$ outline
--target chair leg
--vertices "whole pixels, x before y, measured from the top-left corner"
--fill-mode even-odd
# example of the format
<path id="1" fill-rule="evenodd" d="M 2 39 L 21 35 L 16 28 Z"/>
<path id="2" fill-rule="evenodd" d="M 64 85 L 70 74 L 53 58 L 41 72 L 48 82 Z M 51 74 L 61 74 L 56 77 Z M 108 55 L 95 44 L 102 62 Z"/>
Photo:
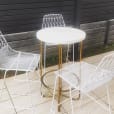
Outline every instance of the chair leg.
<path id="1" fill-rule="evenodd" d="M 15 72 L 14 79 L 15 81 L 16 79 L 17 73 L 17 69 Z"/>
<path id="2" fill-rule="evenodd" d="M 79 89 L 79 93 L 77 99 L 78 100 L 80 100 L 81 96 L 81 93 Z"/>
<path id="3" fill-rule="evenodd" d="M 4 85 L 8 94 L 9 97 L 12 105 L 14 109 L 15 113 L 16 114 L 17 114 L 16 108 L 14 104 L 13 100 L 8 89 L 6 82 L 6 77 L 7 71 L 5 71 L 4 76 Z"/>
<path id="4" fill-rule="evenodd" d="M 3 90 L 5 89 L 4 85 L 4 81 L 3 80 L 2 84 L 0 96 L 0 98 L 2 98 Z"/>
<path id="5" fill-rule="evenodd" d="M 29 77 L 29 72 L 26 72 L 27 79 L 29 92 L 31 105 L 30 107 L 33 108 L 33 105 L 31 93 L 31 87 Z M 34 109 L 32 109 L 32 113 L 34 114 Z"/>
<path id="6" fill-rule="evenodd" d="M 34 71 L 36 75 L 36 77 L 37 75 L 39 79 L 38 79 L 40 83 L 41 81 L 40 76 L 40 72 L 39 68 L 40 68 L 38 64 L 37 68 L 38 69 Z"/>
<path id="7" fill-rule="evenodd" d="M 72 97 L 72 90 L 70 85 L 69 89 L 70 99 L 71 108 L 72 112 L 71 114 L 74 114 L 74 110 Z"/>
<path id="8" fill-rule="evenodd" d="M 106 86 L 107 97 L 109 108 L 109 114 L 112 114 L 111 109 L 111 105 L 110 96 L 109 87 L 107 83 Z"/>
<path id="9" fill-rule="evenodd" d="M 81 93 L 82 93 L 93 101 L 97 104 L 103 108 L 101 109 L 107 110 L 105 111 L 109 111 L 109 109 L 104 105 L 98 101 L 93 97 L 87 93 L 84 93 L 82 90 Z"/>
<path id="10" fill-rule="evenodd" d="M 58 76 L 56 76 L 54 84 L 54 88 L 53 93 L 52 101 L 51 105 L 50 114 L 55 114 L 54 107 L 54 101 L 56 93 L 56 89 L 57 81 Z"/>
<path id="11" fill-rule="evenodd" d="M 80 94 L 79 105 L 79 110 L 80 108 L 79 113 L 81 113 L 81 109 L 83 98 L 83 94 L 82 96 L 81 92 L 80 90 Z"/>

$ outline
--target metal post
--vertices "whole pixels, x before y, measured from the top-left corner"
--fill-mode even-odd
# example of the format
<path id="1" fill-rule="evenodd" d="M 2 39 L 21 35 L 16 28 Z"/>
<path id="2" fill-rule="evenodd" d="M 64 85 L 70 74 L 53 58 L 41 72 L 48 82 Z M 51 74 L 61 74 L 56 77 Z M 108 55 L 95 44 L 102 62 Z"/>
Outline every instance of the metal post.
<path id="1" fill-rule="evenodd" d="M 58 104 L 60 104 L 61 99 L 62 85 L 62 80 L 59 76 L 58 81 Z M 58 68 L 61 69 L 62 67 L 62 46 L 60 44 L 59 49 L 59 61 Z M 59 105 L 58 108 L 58 112 L 60 112 L 60 109 L 61 105 Z"/>
<path id="2" fill-rule="evenodd" d="M 80 0 L 74 0 L 74 20 L 73 18 L 74 22 L 73 21 L 74 26 L 75 26 L 79 28 L 80 26 Z"/>
<path id="3" fill-rule="evenodd" d="M 110 20 L 107 20 L 106 25 L 106 30 L 105 34 L 104 45 L 106 46 L 108 44 L 108 40 L 110 28 Z"/>
<path id="4" fill-rule="evenodd" d="M 80 28 L 80 0 L 74 0 L 74 7 L 73 20 L 73 26 L 77 28 Z M 75 49 L 74 57 L 75 59 L 74 60 L 76 61 L 78 57 L 78 46 L 79 48 L 78 44 L 74 44 L 74 51 Z M 73 47 L 70 54 L 70 58 L 72 61 L 73 55 Z"/>

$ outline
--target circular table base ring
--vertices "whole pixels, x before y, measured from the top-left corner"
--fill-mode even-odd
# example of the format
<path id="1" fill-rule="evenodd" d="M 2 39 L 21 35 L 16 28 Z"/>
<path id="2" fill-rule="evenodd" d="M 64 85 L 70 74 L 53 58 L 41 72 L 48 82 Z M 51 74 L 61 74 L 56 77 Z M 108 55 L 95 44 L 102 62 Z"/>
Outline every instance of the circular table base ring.
<path id="1" fill-rule="evenodd" d="M 58 70 L 59 69 L 55 69 L 48 71 L 42 75 L 41 80 L 41 84 L 50 91 L 51 90 L 52 91 L 53 91 L 53 88 L 49 87 L 44 81 L 45 76 L 50 73 Z M 69 92 L 69 89 L 66 89 L 61 91 L 64 92 L 62 93 Z M 64 97 L 68 97 L 66 98 L 70 97 L 64 94 L 61 95 Z M 73 98 L 73 100 L 79 100 L 78 97 L 77 98 Z M 75 88 L 72 88 L 73 91 Z M 53 96 L 49 96 L 47 97 L 51 97 Z M 44 95 L 43 95 L 44 97 L 46 96 Z M 57 89 L 56 91 L 58 91 Z M 43 94 L 43 93 L 42 92 L 42 94 Z M 51 92 L 50 92 L 50 93 L 51 93 Z"/>

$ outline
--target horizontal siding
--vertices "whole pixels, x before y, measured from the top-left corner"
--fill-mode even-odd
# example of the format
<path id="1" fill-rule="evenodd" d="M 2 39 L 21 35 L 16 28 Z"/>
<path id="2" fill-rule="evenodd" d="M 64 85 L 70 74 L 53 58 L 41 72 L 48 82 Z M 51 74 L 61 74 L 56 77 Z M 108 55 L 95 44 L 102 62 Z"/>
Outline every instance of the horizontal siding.
<path id="1" fill-rule="evenodd" d="M 110 44 L 114 43 L 114 19 L 110 20 L 110 27 L 108 39 L 108 43 Z"/>
<path id="2" fill-rule="evenodd" d="M 9 44 L 13 48 L 17 50 L 31 52 L 39 53 L 40 42 L 36 39 L 36 30 L 41 29 L 42 19 L 43 15 L 49 13 L 62 13 L 67 26 L 72 26 L 76 20 L 74 20 L 75 14 L 76 13 L 75 8 L 75 1 L 77 0 L 0 0 L 0 29 L 4 32 L 2 33 L 9 34 L 6 37 Z M 104 44 L 104 40 L 106 29 L 106 21 L 102 20 L 112 19 L 114 18 L 114 12 L 113 14 L 114 8 L 114 0 L 80 0 L 81 4 L 80 5 L 81 9 L 80 10 L 80 21 L 81 23 L 80 28 L 87 32 L 87 37 L 85 41 L 84 42 L 84 49 L 89 48 L 97 46 L 100 46 Z M 114 21 L 112 20 L 111 21 L 110 30 L 108 39 L 108 43 L 112 43 L 114 40 Z M 47 51 L 49 55 L 53 53 L 57 53 L 57 48 L 55 47 L 52 48 L 48 47 Z M 13 33 L 21 33 L 19 32 L 23 32 L 25 33 L 17 34 L 10 34 Z M 27 31 L 31 31 L 32 32 L 27 32 Z"/>
<path id="3" fill-rule="evenodd" d="M 36 31 L 32 31 L 30 32 L 25 32 L 18 34 L 7 34 L 5 35 L 6 39 L 7 40 L 9 44 L 12 48 L 20 51 L 33 52 L 39 53 L 40 48 L 39 50 L 40 45 L 39 47 L 40 43 L 36 38 Z"/>
<path id="4" fill-rule="evenodd" d="M 11 47 L 17 50 L 29 52 L 39 53 L 40 47 L 40 41 L 38 41 L 36 37 L 36 32 L 38 31 L 30 31 L 28 32 L 24 32 L 16 34 L 9 34 L 5 35 L 6 38 L 8 42 Z M 88 50 L 92 48 L 99 47 L 100 45 L 100 47 L 104 45 L 105 36 L 106 32 L 106 27 L 107 21 L 98 21 L 100 22 L 96 22 L 83 24 L 80 25 L 80 28 L 86 32 L 87 34 L 86 38 L 83 43 L 84 49 L 87 49 Z M 108 43 L 114 43 L 114 20 L 111 20 L 110 25 L 108 40 Z M 48 54 L 47 56 L 54 54 L 58 54 L 58 48 L 55 46 L 47 46 L 47 54 Z M 64 52 L 66 52 L 66 47 L 63 48 Z"/>
<path id="5" fill-rule="evenodd" d="M 44 14 L 51 13 L 62 13 L 65 19 L 65 21 L 67 25 L 71 25 L 73 20 L 74 6 L 74 0 L 31 0 L 25 0 L 27 1 L 21 0 L 1 0 L 0 3 L 0 29 L 5 33 L 14 33 L 28 31 L 37 30 L 41 28 L 42 18 Z"/>
<path id="6" fill-rule="evenodd" d="M 38 31 L 31 31 L 27 32 L 24 32 L 16 34 L 15 33 L 13 34 L 6 34 L 5 37 L 8 42 L 8 43 L 13 49 L 26 52 L 40 53 L 40 42 L 36 37 L 36 32 Z M 58 54 L 58 46 L 47 46 L 47 50 L 48 56 L 55 54 Z M 66 52 L 66 46 L 63 46 L 63 52 Z"/>
<path id="7" fill-rule="evenodd" d="M 10 46 L 14 49 L 22 51 L 30 52 L 39 53 L 40 41 L 39 42 L 36 38 L 36 31 L 40 29 L 41 29 L 42 19 L 42 18 L 44 14 L 53 13 L 62 13 L 64 17 L 65 23 L 68 25 L 72 25 L 73 21 L 74 13 L 74 0 L 0 0 L 0 28 L 3 32 L 3 33 L 7 34 L 6 37 L 7 40 Z M 50 48 L 50 46 L 46 47 L 48 48 L 47 51 L 48 55 L 50 55 L 54 53 L 57 53 L 57 47 L 54 46 Z M 19 34 L 15 34 L 16 33 L 20 33 Z M 11 33 L 15 33 L 13 34 Z M 30 31 L 32 32 L 29 32 Z"/>
<path id="8" fill-rule="evenodd" d="M 0 29 L 5 33 L 14 33 L 28 31 L 37 30 L 41 28 L 42 18 L 43 15 L 49 13 L 62 13 L 64 17 L 65 21 L 68 26 L 72 26 L 75 20 L 74 19 L 76 12 L 75 4 L 76 0 L 0 0 Z M 101 21 L 109 19 L 113 19 L 114 17 L 113 10 L 114 12 L 114 0 L 80 0 L 80 18 L 81 24 L 94 22 Z"/>
<path id="9" fill-rule="evenodd" d="M 99 21 L 101 22 L 97 22 L 91 23 L 81 24 L 80 28 L 84 30 L 87 34 L 86 39 L 84 41 L 84 48 L 88 48 L 89 50 L 89 48 L 99 46 L 104 45 L 104 41 L 106 28 L 106 21 Z"/>
<path id="10" fill-rule="evenodd" d="M 113 14 L 114 8 L 114 0 L 81 0 L 81 15 L 80 20 L 81 18 L 81 23 L 95 22 L 100 21 L 106 20 L 109 19 L 113 19 L 114 17 L 114 12 Z"/>

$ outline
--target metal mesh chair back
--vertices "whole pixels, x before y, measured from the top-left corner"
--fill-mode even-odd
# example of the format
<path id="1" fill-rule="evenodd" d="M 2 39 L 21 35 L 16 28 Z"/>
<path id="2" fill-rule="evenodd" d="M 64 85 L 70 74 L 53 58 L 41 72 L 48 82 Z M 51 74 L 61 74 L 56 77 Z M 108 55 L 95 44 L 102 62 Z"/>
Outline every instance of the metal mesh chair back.
<path id="1" fill-rule="evenodd" d="M 65 24 L 62 14 L 48 14 L 43 16 L 42 28 L 55 27 L 64 27 L 65 25 Z"/>
<path id="2" fill-rule="evenodd" d="M 47 14 L 43 16 L 42 27 L 43 28 L 57 27 L 65 27 L 65 24 L 62 14 Z M 55 44 L 48 43 L 44 43 L 44 69 L 46 65 L 46 46 L 51 46 Z M 68 52 L 69 50 L 69 45 L 68 47 Z"/>
<path id="3" fill-rule="evenodd" d="M 114 50 L 112 53 L 104 57 L 98 65 L 97 69 L 104 69 L 109 70 L 114 72 Z"/>
<path id="4" fill-rule="evenodd" d="M 0 30 L 0 59 L 2 59 L 2 61 L 3 61 L 5 57 L 10 55 L 11 53 L 12 55 L 13 50 L 8 44 L 4 36 Z"/>
<path id="5" fill-rule="evenodd" d="M 13 53 L 14 54 L 18 52 L 14 52 L 14 50 L 9 46 L 7 41 L 4 36 L 2 32 L 0 30 L 0 57 L 4 55 L 5 57 L 5 55 L 9 55 Z"/>
<path id="6" fill-rule="evenodd" d="M 34 71 L 35 69 L 38 65 L 39 60 L 40 56 L 39 54 L 28 53 L 19 51 L 17 51 L 11 48 L 8 44 L 4 36 L 0 30 L 0 69 L 14 70 L 25 71 Z"/>
<path id="7" fill-rule="evenodd" d="M 4 47 L 8 46 L 8 44 L 4 36 L 0 30 L 0 50 Z"/>
<path id="8" fill-rule="evenodd" d="M 14 56 L 17 57 L 18 56 L 18 52 L 14 50 L 8 45 L 8 42 L 6 40 L 3 34 L 2 34 L 2 32 L 0 31 L 0 70 L 4 66 L 6 65 L 7 66 L 6 69 L 8 69 L 8 66 L 10 66 L 13 63 L 13 59 L 12 59 L 12 62 L 10 60 L 11 60 L 11 58 L 13 58 Z M 10 61 L 10 62 L 9 61 Z M 7 64 L 7 65 L 6 64 Z M 8 65 L 9 64 L 9 65 Z"/>

